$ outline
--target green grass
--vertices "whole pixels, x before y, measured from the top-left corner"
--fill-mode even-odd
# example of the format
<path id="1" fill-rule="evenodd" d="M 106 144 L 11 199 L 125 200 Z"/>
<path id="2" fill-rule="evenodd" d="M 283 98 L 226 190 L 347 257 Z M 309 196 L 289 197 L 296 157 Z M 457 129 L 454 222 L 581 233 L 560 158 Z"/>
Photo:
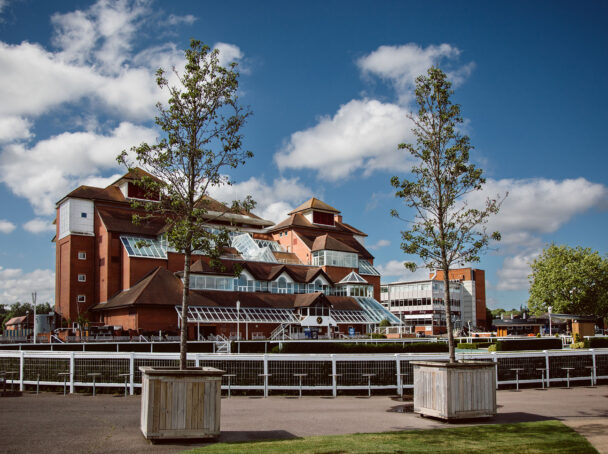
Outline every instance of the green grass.
<path id="1" fill-rule="evenodd" d="M 218 443 L 184 452 L 192 454 L 223 453 L 278 453 L 282 454 L 293 453 L 303 454 L 308 453 L 402 453 L 406 452 L 421 453 L 510 453 L 575 453 L 580 454 L 597 452 L 588 441 L 573 430 L 557 420 L 539 422 L 478 426 L 382 433 L 308 437 L 288 440 L 236 443 Z"/>

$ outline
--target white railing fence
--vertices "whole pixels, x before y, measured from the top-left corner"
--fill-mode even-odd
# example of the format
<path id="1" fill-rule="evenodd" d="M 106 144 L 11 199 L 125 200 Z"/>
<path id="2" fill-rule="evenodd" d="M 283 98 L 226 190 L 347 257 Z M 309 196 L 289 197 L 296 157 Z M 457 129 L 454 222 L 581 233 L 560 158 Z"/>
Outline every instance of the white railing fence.
<path id="1" fill-rule="evenodd" d="M 370 386 L 371 390 L 394 390 L 401 394 L 406 389 L 413 388 L 412 360 L 447 360 L 446 354 L 229 354 L 188 353 L 188 365 L 217 367 L 232 375 L 230 383 L 231 390 L 263 392 L 265 396 L 270 391 L 300 390 L 299 374 L 306 374 L 302 379 L 302 389 L 306 391 L 326 391 L 336 395 L 338 391 L 368 390 L 368 374 L 372 374 Z M 141 387 L 140 366 L 161 366 L 178 367 L 179 353 L 46 352 L 22 351 L 0 351 L 0 371 L 9 386 L 17 384 L 22 392 L 27 385 L 64 386 L 72 393 L 78 388 L 95 386 L 120 389 L 126 386 L 129 393 L 133 394 L 136 388 Z M 496 364 L 498 385 L 507 385 L 528 383 L 541 385 L 543 370 L 546 386 L 567 381 L 594 384 L 600 379 L 608 379 L 608 348 L 570 351 L 557 350 L 526 352 L 457 353 L 458 359 L 490 360 Z M 224 376 L 222 389 L 228 389 L 228 379 Z"/>

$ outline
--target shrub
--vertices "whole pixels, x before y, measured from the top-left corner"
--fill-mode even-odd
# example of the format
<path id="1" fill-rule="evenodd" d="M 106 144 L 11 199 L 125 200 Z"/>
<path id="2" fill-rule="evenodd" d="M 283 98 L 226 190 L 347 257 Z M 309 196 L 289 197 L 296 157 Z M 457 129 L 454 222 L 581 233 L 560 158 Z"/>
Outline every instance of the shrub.
<path id="1" fill-rule="evenodd" d="M 371 336 L 372 339 L 386 339 L 386 335 L 384 334 L 376 333 L 372 333 Z"/>
<path id="2" fill-rule="evenodd" d="M 478 349 L 478 347 L 480 343 L 458 343 L 457 346 L 458 349 L 469 349 L 471 350 Z"/>
<path id="3" fill-rule="evenodd" d="M 574 339 L 574 343 L 579 343 L 581 342 L 581 338 L 579 333 L 575 333 Z"/>
<path id="4" fill-rule="evenodd" d="M 589 339 L 588 338 L 589 348 L 608 348 L 608 337 L 593 337 Z"/>
<path id="5" fill-rule="evenodd" d="M 478 348 L 488 348 L 493 345 L 495 345 L 495 343 L 491 342 L 480 342 L 482 343 L 477 343 Z"/>
<path id="6" fill-rule="evenodd" d="M 587 342 L 573 342 L 570 346 L 571 349 L 580 349 L 587 348 L 586 343 Z"/>
<path id="7" fill-rule="evenodd" d="M 496 342 L 496 351 L 507 351 L 530 350 L 561 349 L 562 347 L 562 343 L 561 339 L 539 339 L 533 338 L 531 339 L 503 340 Z"/>
<path id="8" fill-rule="evenodd" d="M 449 351 L 447 343 L 441 342 L 428 342 L 406 343 L 395 342 L 375 344 L 373 343 L 348 343 L 326 342 L 306 342 L 296 343 L 291 342 L 282 344 L 282 349 L 276 347 L 271 350 L 272 353 L 288 353 L 292 354 L 303 353 L 372 353 L 410 353 L 445 352 Z"/>
<path id="9" fill-rule="evenodd" d="M 497 345 L 498 344 L 494 343 L 488 347 L 488 350 L 489 352 L 493 352 L 497 351 Z"/>

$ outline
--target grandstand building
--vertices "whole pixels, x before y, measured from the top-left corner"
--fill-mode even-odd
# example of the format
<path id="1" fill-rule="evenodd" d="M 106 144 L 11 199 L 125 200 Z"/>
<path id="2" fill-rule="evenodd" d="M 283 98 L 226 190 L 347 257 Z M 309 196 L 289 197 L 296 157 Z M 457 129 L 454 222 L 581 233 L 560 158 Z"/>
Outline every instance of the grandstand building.
<path id="1" fill-rule="evenodd" d="M 220 267 L 212 267 L 208 257 L 194 254 L 192 258 L 188 323 L 190 338 L 217 336 L 252 338 L 335 336 L 366 332 L 385 319 L 398 324 L 398 319 L 378 303 L 380 292 L 380 276 L 373 266 L 373 256 L 363 247 L 366 234 L 343 222 L 339 211 L 317 199 L 311 199 L 290 213 L 288 219 L 276 225 L 249 212 L 235 212 L 210 197 L 202 201 L 207 212 L 210 229 L 226 228 L 230 233 L 231 247 L 224 249 Z M 154 218 L 134 225 L 132 202 L 146 197 L 135 181 L 145 173 L 136 168 L 105 188 L 82 186 L 69 193 L 57 203 L 56 260 L 56 312 L 65 320 L 74 322 L 84 318 L 97 325 L 111 326 L 120 331 L 135 333 L 177 332 L 182 321 L 180 311 L 184 257 L 168 245 L 162 219 Z"/>

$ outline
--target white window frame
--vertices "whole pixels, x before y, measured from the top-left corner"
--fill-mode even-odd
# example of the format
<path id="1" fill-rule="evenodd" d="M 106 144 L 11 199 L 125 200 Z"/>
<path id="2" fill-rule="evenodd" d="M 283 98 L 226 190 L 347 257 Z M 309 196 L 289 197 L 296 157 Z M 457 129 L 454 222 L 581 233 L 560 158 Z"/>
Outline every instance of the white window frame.
<path id="1" fill-rule="evenodd" d="M 82 273 L 80 274 L 78 274 L 77 278 L 78 282 L 86 282 L 86 274 Z"/>
<path id="2" fill-rule="evenodd" d="M 78 303 L 82 303 L 86 302 L 86 295 L 78 295 L 77 297 L 77 301 Z"/>
<path id="3" fill-rule="evenodd" d="M 78 259 L 81 260 L 86 260 L 87 258 L 87 253 L 84 251 L 79 251 L 78 254 Z"/>

